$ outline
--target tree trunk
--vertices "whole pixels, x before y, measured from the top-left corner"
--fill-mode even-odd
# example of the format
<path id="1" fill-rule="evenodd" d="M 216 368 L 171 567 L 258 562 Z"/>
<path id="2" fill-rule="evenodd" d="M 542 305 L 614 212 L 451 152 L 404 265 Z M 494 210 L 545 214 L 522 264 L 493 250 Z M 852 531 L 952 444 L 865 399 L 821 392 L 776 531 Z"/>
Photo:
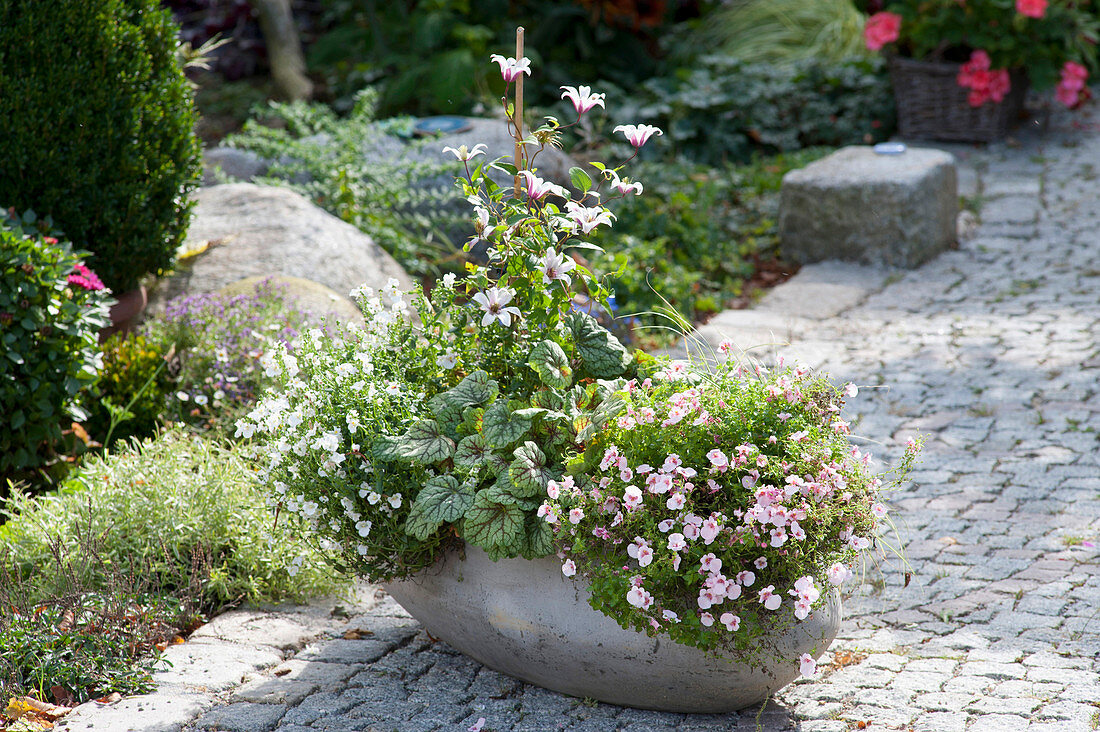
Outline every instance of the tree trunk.
<path id="1" fill-rule="evenodd" d="M 312 93 L 312 84 L 305 74 L 306 67 L 299 40 L 290 7 L 290 0 L 250 0 L 259 17 L 259 22 L 266 44 L 273 82 L 279 95 L 287 100 L 297 100 L 308 99 Z"/>

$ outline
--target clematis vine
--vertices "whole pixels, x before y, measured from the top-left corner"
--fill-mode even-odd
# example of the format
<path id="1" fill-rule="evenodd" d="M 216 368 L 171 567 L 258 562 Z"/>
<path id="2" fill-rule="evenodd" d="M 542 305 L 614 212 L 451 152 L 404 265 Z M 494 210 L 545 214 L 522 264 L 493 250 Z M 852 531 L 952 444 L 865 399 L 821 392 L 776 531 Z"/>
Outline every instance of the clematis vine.
<path id="1" fill-rule="evenodd" d="M 443 148 L 441 152 L 446 153 L 451 152 L 460 161 L 465 162 L 486 152 L 487 148 L 485 144 L 478 144 L 471 150 L 465 145 L 461 145 L 458 149 L 448 146 Z"/>
<path id="2" fill-rule="evenodd" d="M 548 247 L 539 268 L 543 275 L 543 284 L 549 284 L 554 281 L 563 281 L 567 286 L 572 283 L 569 272 L 575 269 L 576 263 L 569 257 L 555 251 L 552 247 Z"/>
<path id="3" fill-rule="evenodd" d="M 631 182 L 627 179 L 621 179 L 615 171 L 609 169 L 606 172 L 609 179 L 611 188 L 617 191 L 623 196 L 630 195 L 641 195 L 643 191 L 643 185 L 639 182 Z"/>
<path id="4" fill-rule="evenodd" d="M 568 212 L 566 216 L 583 234 L 587 235 L 599 225 L 611 226 L 615 217 L 603 207 L 588 207 L 569 200 L 566 207 Z"/>
<path id="5" fill-rule="evenodd" d="M 529 198 L 533 200 L 540 200 L 550 194 L 569 199 L 570 196 L 567 191 L 562 187 L 551 182 L 538 177 L 529 171 L 523 170 L 521 174 L 526 183 L 526 191 Z"/>

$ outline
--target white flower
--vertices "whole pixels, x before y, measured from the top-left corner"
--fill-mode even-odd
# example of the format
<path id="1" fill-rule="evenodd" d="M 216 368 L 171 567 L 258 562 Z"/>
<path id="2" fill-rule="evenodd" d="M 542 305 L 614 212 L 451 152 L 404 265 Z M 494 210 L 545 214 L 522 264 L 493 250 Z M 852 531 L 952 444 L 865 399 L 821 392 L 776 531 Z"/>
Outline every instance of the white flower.
<path id="1" fill-rule="evenodd" d="M 573 104 L 578 114 L 582 114 L 597 106 L 604 107 L 604 102 L 606 95 L 602 93 L 591 93 L 591 88 L 588 86 L 573 87 L 569 86 L 560 86 L 563 91 L 561 98 L 568 98 Z"/>
<path id="2" fill-rule="evenodd" d="M 479 155 L 484 154 L 487 148 L 485 144 L 477 144 L 472 150 L 468 149 L 466 145 L 462 145 L 457 149 L 448 146 L 443 148 L 442 153 L 451 152 L 460 161 L 465 162 Z"/>
<path id="3" fill-rule="evenodd" d="M 442 281 L 443 286 L 449 288 L 453 288 L 455 284 L 457 278 L 454 273 L 448 272 L 443 276 Z"/>
<path id="4" fill-rule="evenodd" d="M 457 364 L 457 355 L 453 350 L 449 350 L 437 358 L 437 362 L 440 367 L 446 370 L 452 370 Z"/>
<path id="5" fill-rule="evenodd" d="M 663 133 L 658 127 L 643 124 L 641 125 L 620 125 L 614 128 L 613 132 L 623 132 L 630 144 L 636 148 L 640 148 L 653 135 L 663 135 Z"/>
<path id="6" fill-rule="evenodd" d="M 484 293 L 475 293 L 474 299 L 485 312 L 481 324 L 484 328 L 497 319 L 504 327 L 510 327 L 513 315 L 518 319 L 521 315 L 519 309 L 513 306 L 508 306 L 516 292 L 508 288 L 500 288 L 493 286 Z"/>
<path id="7" fill-rule="evenodd" d="M 576 572 L 576 566 L 574 561 L 570 559 L 564 562 L 561 569 L 564 576 L 569 577 L 575 576 Z"/>
<path id="8" fill-rule="evenodd" d="M 556 280 L 561 280 L 567 285 L 571 284 L 571 278 L 568 273 L 576 267 L 574 260 L 555 251 L 552 247 L 548 247 L 539 268 L 543 275 L 544 285 Z"/>
<path id="9" fill-rule="evenodd" d="M 526 57 L 518 59 L 510 57 L 506 58 L 498 54 L 494 54 L 490 56 L 490 60 L 498 64 L 500 68 L 503 79 L 507 82 L 511 82 L 518 77 L 521 73 L 526 73 L 529 77 L 531 73 L 530 66 L 530 59 Z"/>
<path id="10" fill-rule="evenodd" d="M 526 182 L 526 191 L 530 199 L 535 200 L 539 200 L 551 193 L 559 197 L 567 199 L 570 197 L 567 191 L 562 187 L 538 177 L 529 171 L 525 170 L 520 172 Z"/>
<path id="11" fill-rule="evenodd" d="M 586 235 L 602 224 L 612 226 L 615 216 L 602 206 L 592 207 L 587 207 L 570 200 L 566 206 L 568 211 L 567 218 Z"/>
<path id="12" fill-rule="evenodd" d="M 631 182 L 619 178 L 618 174 L 613 170 L 608 169 L 606 173 L 610 176 L 611 187 L 624 196 L 632 194 L 639 195 L 643 193 L 643 185 L 639 182 Z"/>

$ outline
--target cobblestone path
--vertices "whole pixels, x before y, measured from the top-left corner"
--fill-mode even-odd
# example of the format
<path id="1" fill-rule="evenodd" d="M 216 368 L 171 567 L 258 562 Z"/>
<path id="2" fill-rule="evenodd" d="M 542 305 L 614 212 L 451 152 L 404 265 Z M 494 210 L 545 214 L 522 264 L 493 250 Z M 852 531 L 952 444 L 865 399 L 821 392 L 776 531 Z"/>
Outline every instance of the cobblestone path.
<path id="1" fill-rule="evenodd" d="M 927 435 L 924 457 L 911 483 L 892 497 L 912 576 L 895 560 L 868 574 L 862 592 L 846 604 L 846 620 L 815 681 L 792 684 L 765 707 L 719 717 L 665 714 L 591 703 L 534 688 L 489 670 L 432 640 L 388 598 L 370 588 L 344 619 L 318 609 L 236 613 L 217 620 L 190 642 L 171 650 L 176 667 L 162 676 L 161 692 L 108 708 L 81 710 L 68 721 L 68 730 L 147 729 L 306 732 L 325 730 L 464 730 L 484 716 L 484 731 L 737 730 L 839 732 L 851 729 L 992 732 L 1080 732 L 1096 729 L 1100 718 L 1100 467 L 1100 141 L 1096 118 L 1054 117 L 1044 136 L 1021 134 L 1019 147 L 958 148 L 964 193 L 981 203 L 981 225 L 959 247 L 915 271 L 881 278 L 841 312 L 817 319 L 780 309 L 758 314 L 784 324 L 793 351 L 862 389 L 849 406 L 857 416 L 854 431 L 883 442 L 877 452 L 890 463 L 908 435 Z"/>

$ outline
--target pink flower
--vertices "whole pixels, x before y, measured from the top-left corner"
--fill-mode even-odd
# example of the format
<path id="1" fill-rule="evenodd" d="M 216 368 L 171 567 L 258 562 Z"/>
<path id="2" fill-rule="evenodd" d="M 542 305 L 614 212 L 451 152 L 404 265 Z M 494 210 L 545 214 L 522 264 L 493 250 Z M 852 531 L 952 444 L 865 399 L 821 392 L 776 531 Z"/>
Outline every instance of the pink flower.
<path id="1" fill-rule="evenodd" d="M 552 247 L 548 247 L 543 260 L 539 267 L 543 275 L 543 284 L 549 284 L 553 281 L 558 280 L 562 281 L 568 286 L 571 282 L 571 278 L 568 273 L 574 269 L 576 265 L 572 258 L 555 251 Z"/>
<path id="2" fill-rule="evenodd" d="M 845 565 L 841 563 L 835 563 L 828 569 L 827 574 L 830 584 L 837 586 L 841 585 L 851 577 L 852 573 L 850 569 Z"/>
<path id="3" fill-rule="evenodd" d="M 700 529 L 700 536 L 703 540 L 704 544 L 709 545 L 716 539 L 722 527 L 715 518 L 709 518 L 704 520 Z"/>
<path id="4" fill-rule="evenodd" d="M 578 524 L 584 517 L 584 511 L 580 508 L 574 508 L 569 511 L 569 519 L 570 523 L 574 524 Z"/>
<path id="5" fill-rule="evenodd" d="M 712 614 L 708 612 L 703 612 L 700 616 L 700 621 L 703 626 L 707 627 L 711 627 L 714 622 L 714 618 Z"/>
<path id="6" fill-rule="evenodd" d="M 571 577 L 575 576 L 576 572 L 576 566 L 574 561 L 570 559 L 564 562 L 561 569 L 563 575 L 567 577 Z"/>
<path id="7" fill-rule="evenodd" d="M 593 207 L 587 207 L 570 200 L 566 205 L 568 212 L 566 216 L 572 223 L 574 227 L 579 228 L 583 234 L 587 235 L 599 225 L 613 226 L 614 215 L 601 206 Z"/>
<path id="8" fill-rule="evenodd" d="M 673 533 L 669 535 L 667 546 L 669 550 L 676 552 L 681 551 L 687 547 L 684 535 L 680 533 Z"/>
<path id="9" fill-rule="evenodd" d="M 582 114 L 597 106 L 604 107 L 604 100 L 606 95 L 601 93 L 591 93 L 591 88 L 587 86 L 572 87 L 570 86 L 560 86 L 563 91 L 561 98 L 568 98 L 573 104 L 578 114 Z"/>
<path id="10" fill-rule="evenodd" d="M 624 505 L 628 510 L 632 510 L 641 505 L 643 498 L 641 490 L 634 486 L 627 486 L 624 490 L 624 496 L 623 501 Z"/>
<path id="11" fill-rule="evenodd" d="M 529 77 L 531 73 L 530 66 L 530 58 L 524 57 L 518 60 L 514 58 L 506 58 L 498 54 L 493 54 L 490 58 L 491 61 L 495 62 L 499 65 L 503 79 L 509 83 L 516 79 L 522 73 L 526 73 Z"/>
<path id="12" fill-rule="evenodd" d="M 89 291 L 98 291 L 106 288 L 96 273 L 83 264 L 78 263 L 74 267 L 74 272 L 68 276 L 67 282 L 78 286 Z M 47 240 L 52 237 L 46 237 Z"/>
<path id="13" fill-rule="evenodd" d="M 875 14 L 867 19 L 864 30 L 864 37 L 867 48 L 874 51 L 878 51 L 887 44 L 895 41 L 899 38 L 902 19 L 900 15 L 884 11 Z"/>
<path id="14" fill-rule="evenodd" d="M 629 182 L 629 180 L 621 180 L 618 175 L 614 170 L 607 170 L 608 174 L 610 175 L 611 187 L 619 192 L 622 196 L 631 195 L 640 195 L 643 191 L 642 183 L 638 182 Z"/>
<path id="15" fill-rule="evenodd" d="M 530 199 L 535 200 L 539 200 L 547 195 L 552 193 L 562 198 L 569 198 L 568 194 L 562 187 L 538 177 L 529 171 L 525 170 L 520 172 L 526 182 L 526 191 Z"/>
<path id="16" fill-rule="evenodd" d="M 622 132 L 633 147 L 639 148 L 645 144 L 652 135 L 663 135 L 663 133 L 658 127 L 643 124 L 641 125 L 619 125 L 614 128 L 613 132 Z"/>
<path id="17" fill-rule="evenodd" d="M 774 592 L 775 588 L 774 585 L 769 585 L 758 592 L 758 602 L 764 605 L 767 610 L 775 610 L 779 608 L 782 601 L 782 597 Z"/>
<path id="18" fill-rule="evenodd" d="M 728 631 L 732 632 L 738 630 L 740 626 L 740 618 L 730 612 L 726 612 L 721 615 L 719 619 L 721 623 L 725 626 Z"/>
<path id="19" fill-rule="evenodd" d="M 1039 19 L 1043 17 L 1048 5 L 1048 0 L 1016 0 L 1016 8 L 1019 13 L 1028 17 Z"/>
<path id="20" fill-rule="evenodd" d="M 814 676 L 816 672 L 816 661 L 810 654 L 806 653 L 799 658 L 800 670 L 801 675 L 808 678 Z"/>
<path id="21" fill-rule="evenodd" d="M 1061 72 L 1061 79 L 1057 86 L 1055 95 L 1057 100 L 1069 108 L 1076 108 L 1085 100 L 1089 98 L 1089 93 L 1085 86 L 1085 82 L 1088 76 L 1088 70 L 1082 65 L 1072 61 L 1067 61 Z"/>
<path id="22" fill-rule="evenodd" d="M 723 563 L 721 559 L 717 558 L 715 554 L 711 553 L 708 553 L 701 558 L 701 572 L 712 573 L 720 572 Z"/>
<path id="23" fill-rule="evenodd" d="M 957 82 L 960 86 L 971 89 L 967 102 L 972 106 L 979 107 L 988 101 L 1001 102 L 1011 89 L 1011 83 L 1008 71 L 1003 69 L 997 70 L 991 69 L 991 60 L 985 51 L 980 49 L 973 52 L 969 61 L 961 67 L 957 77 Z"/>
<path id="24" fill-rule="evenodd" d="M 677 492 L 671 494 L 666 501 L 666 507 L 672 511 L 677 511 L 683 508 L 686 503 L 686 500 L 683 494 Z"/>
<path id="25" fill-rule="evenodd" d="M 652 595 L 639 585 L 632 588 L 627 594 L 627 599 L 628 603 L 635 607 L 646 609 L 652 604 L 653 600 Z"/>
<path id="26" fill-rule="evenodd" d="M 486 722 L 486 718 L 480 716 L 475 723 L 468 728 L 468 732 L 480 732 L 484 726 Z"/>
<path id="27" fill-rule="evenodd" d="M 739 584 L 743 586 L 748 587 L 754 583 L 756 578 L 754 573 L 751 571 L 741 571 L 736 575 L 736 579 Z"/>

